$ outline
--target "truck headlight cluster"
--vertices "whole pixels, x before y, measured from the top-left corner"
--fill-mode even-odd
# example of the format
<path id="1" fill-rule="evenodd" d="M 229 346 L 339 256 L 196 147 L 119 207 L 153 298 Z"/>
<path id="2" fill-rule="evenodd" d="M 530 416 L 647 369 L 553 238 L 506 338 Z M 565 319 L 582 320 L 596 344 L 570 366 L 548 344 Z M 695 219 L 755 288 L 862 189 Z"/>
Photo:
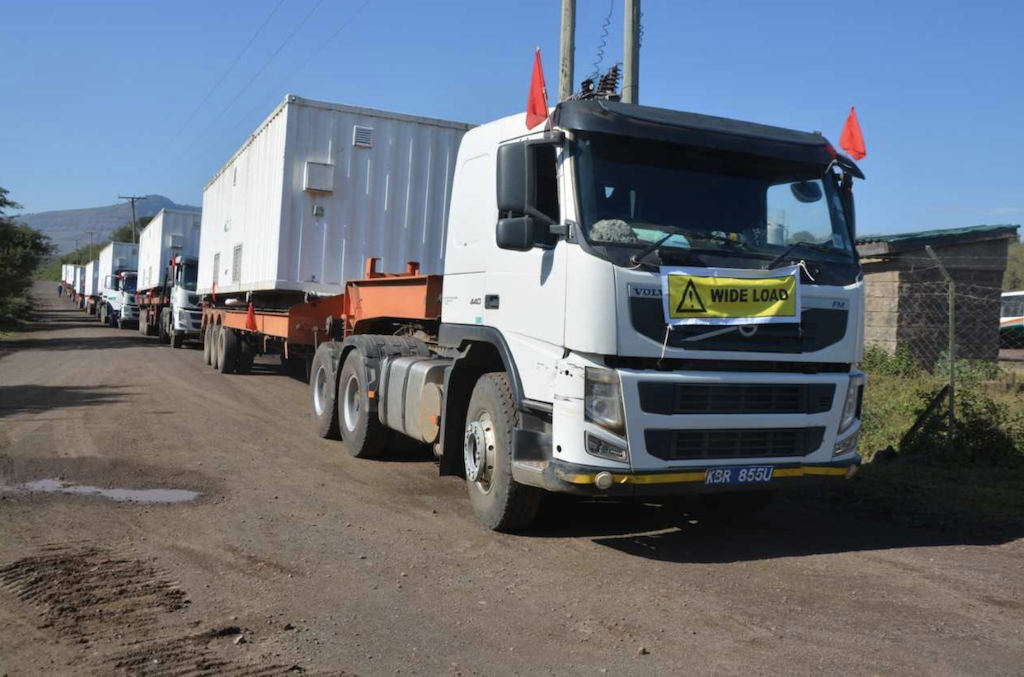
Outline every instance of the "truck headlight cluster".
<path id="1" fill-rule="evenodd" d="M 613 370 L 601 368 L 587 367 L 585 371 L 585 391 L 584 404 L 586 420 L 617 434 L 622 434 L 625 430 L 625 420 L 621 388 L 618 374 Z"/>
<path id="2" fill-rule="evenodd" d="M 837 442 L 834 448 L 833 456 L 841 456 L 856 450 L 859 442 L 860 433 L 858 431 Z"/>
<path id="3" fill-rule="evenodd" d="M 865 379 L 863 375 L 853 375 L 850 379 L 844 405 L 843 411 L 839 428 L 840 434 L 850 428 L 860 415 Z"/>

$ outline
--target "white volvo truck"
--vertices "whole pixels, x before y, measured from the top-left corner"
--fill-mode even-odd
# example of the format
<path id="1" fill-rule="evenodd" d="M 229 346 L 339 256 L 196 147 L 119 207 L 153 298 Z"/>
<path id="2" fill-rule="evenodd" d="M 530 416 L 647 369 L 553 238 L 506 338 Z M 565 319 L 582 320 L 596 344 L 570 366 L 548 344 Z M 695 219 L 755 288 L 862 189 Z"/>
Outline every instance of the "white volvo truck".
<path id="1" fill-rule="evenodd" d="M 520 530 L 535 518 L 543 491 L 611 497 L 695 495 L 721 513 L 757 509 L 775 489 L 849 478 L 856 470 L 864 376 L 856 367 L 863 354 L 864 279 L 854 246 L 853 178 L 864 176 L 820 134 L 602 100 L 562 102 L 542 127 L 529 132 L 520 114 L 467 131 L 458 152 L 445 241 L 444 276 L 438 281 L 439 317 L 383 317 L 399 298 L 392 294 L 373 310 L 374 292 L 400 287 L 402 276 L 349 284 L 345 318 L 328 318 L 311 368 L 311 408 L 320 435 L 340 438 L 354 457 L 378 457 L 388 452 L 396 432 L 433 446 L 442 474 L 465 476 L 475 512 L 490 529 Z"/>
<path id="2" fill-rule="evenodd" d="M 188 340 L 201 339 L 201 300 L 196 293 L 197 263 L 201 225 L 201 215 L 198 211 L 162 209 L 139 235 L 139 258 L 138 301 L 140 309 L 139 330 L 141 334 L 157 336 L 173 348 L 179 348 Z"/>
<path id="3" fill-rule="evenodd" d="M 136 303 L 136 273 L 138 261 L 138 244 L 123 242 L 111 242 L 102 249 L 99 256 L 99 282 L 100 300 L 98 318 L 105 324 L 123 329 L 128 325 L 138 323 L 138 307 Z"/>

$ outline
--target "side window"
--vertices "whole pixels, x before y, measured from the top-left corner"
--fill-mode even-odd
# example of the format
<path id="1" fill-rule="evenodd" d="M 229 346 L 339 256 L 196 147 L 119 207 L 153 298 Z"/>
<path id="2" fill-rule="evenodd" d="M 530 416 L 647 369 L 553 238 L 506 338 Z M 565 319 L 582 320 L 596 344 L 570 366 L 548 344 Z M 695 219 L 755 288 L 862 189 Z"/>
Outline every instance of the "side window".
<path id="1" fill-rule="evenodd" d="M 535 164 L 537 172 L 536 197 L 536 205 L 538 210 L 557 223 L 561 218 L 559 199 L 556 156 L 556 148 L 552 146 L 541 146 L 536 149 Z M 559 238 L 548 233 L 538 236 L 538 244 L 553 246 Z"/>

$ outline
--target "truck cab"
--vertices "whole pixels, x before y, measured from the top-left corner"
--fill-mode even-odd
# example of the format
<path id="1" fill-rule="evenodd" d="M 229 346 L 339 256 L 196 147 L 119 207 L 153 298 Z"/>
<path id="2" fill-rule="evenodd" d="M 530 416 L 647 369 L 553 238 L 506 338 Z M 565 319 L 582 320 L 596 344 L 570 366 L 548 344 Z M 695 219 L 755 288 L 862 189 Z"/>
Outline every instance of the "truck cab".
<path id="1" fill-rule="evenodd" d="M 105 276 L 101 293 L 103 304 L 101 308 L 100 319 L 107 324 L 123 329 L 128 325 L 137 324 L 139 320 L 138 306 L 136 302 L 136 293 L 137 273 L 133 271 L 118 271 L 115 275 Z"/>
<path id="2" fill-rule="evenodd" d="M 761 490 L 823 478 L 848 476 L 856 470 L 863 374 L 855 368 L 863 352 L 864 281 L 854 246 L 852 178 L 862 174 L 822 136 L 730 120 L 599 100 L 566 102 L 556 107 L 547 128 L 528 134 L 522 114 L 482 126 L 466 134 L 459 154 L 449 220 L 440 344 L 466 349 L 479 340 L 492 344 L 501 356 L 517 408 L 532 417 L 533 434 L 516 434 L 510 473 L 521 484 L 574 493 L 649 494 Z M 795 265 L 799 276 L 799 323 L 669 324 L 665 318 L 664 270 L 680 266 L 715 276 L 744 278 L 784 264 Z"/>
<path id="3" fill-rule="evenodd" d="M 161 310 L 160 323 L 160 336 L 173 347 L 178 348 L 187 340 L 201 340 L 202 310 L 201 300 L 197 292 L 198 262 L 195 258 L 178 256 L 172 258 L 167 270 L 164 295 L 168 304 Z"/>

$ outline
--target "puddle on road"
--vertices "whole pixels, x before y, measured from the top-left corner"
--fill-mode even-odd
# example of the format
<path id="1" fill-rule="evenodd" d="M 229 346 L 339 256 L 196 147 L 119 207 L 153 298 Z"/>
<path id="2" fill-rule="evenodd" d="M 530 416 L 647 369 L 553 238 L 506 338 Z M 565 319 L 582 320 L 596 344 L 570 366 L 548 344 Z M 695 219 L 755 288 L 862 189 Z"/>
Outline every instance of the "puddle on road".
<path id="1" fill-rule="evenodd" d="M 194 491 L 178 489 L 111 489 L 92 486 L 70 484 L 57 479 L 43 479 L 14 486 L 8 486 L 0 485 L 0 493 L 16 492 L 21 493 L 58 493 L 84 495 L 96 495 L 120 502 L 129 502 L 150 504 L 187 502 L 199 498 L 201 494 Z"/>

